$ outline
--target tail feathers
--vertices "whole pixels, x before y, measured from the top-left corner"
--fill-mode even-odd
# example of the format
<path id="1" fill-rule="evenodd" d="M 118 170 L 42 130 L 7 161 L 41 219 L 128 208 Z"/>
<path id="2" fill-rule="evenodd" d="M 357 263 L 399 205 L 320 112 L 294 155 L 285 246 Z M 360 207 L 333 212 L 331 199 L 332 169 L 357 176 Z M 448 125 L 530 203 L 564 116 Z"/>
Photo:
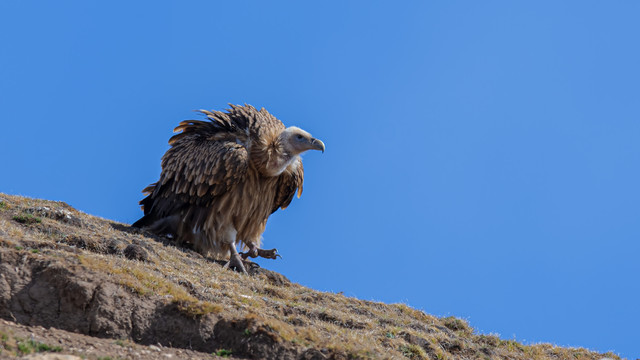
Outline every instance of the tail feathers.
<path id="1" fill-rule="evenodd" d="M 149 195 L 139 202 L 144 213 L 144 216 L 132 224 L 133 227 L 141 228 L 146 227 L 153 223 L 156 220 L 154 216 L 151 211 L 154 205 L 154 201 L 151 195 Z M 155 185 L 153 183 L 150 187 Z"/>
<path id="2" fill-rule="evenodd" d="M 143 228 L 148 231 L 154 233 L 158 235 L 168 235 L 166 234 L 176 235 L 177 231 L 177 227 L 179 223 L 179 216 L 175 215 L 170 216 L 158 219 L 153 217 L 149 214 L 144 216 L 133 224 L 131 225 L 134 227 Z"/>
<path id="3" fill-rule="evenodd" d="M 132 227 L 141 228 L 148 226 L 149 221 L 149 217 L 150 216 L 146 215 L 144 216 L 135 222 L 131 225 Z"/>

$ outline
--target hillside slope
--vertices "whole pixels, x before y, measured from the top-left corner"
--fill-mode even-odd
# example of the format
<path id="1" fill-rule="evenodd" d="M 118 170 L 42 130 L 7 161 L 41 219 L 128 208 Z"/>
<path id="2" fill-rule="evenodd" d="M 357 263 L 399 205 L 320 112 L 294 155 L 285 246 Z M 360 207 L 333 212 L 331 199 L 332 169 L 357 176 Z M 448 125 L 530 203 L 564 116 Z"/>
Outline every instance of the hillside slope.
<path id="1" fill-rule="evenodd" d="M 613 354 L 599 354 L 583 349 L 557 347 L 549 344 L 525 345 L 491 335 L 475 334 L 465 321 L 451 317 L 438 318 L 401 304 L 386 304 L 349 298 L 339 294 L 319 292 L 291 282 L 285 276 L 257 267 L 252 267 L 248 276 L 223 269 L 221 265 L 189 250 L 176 247 L 163 238 L 159 238 L 122 224 L 81 213 L 64 203 L 0 194 L 0 318 L 1 357 L 16 356 L 38 351 L 80 355 L 88 359 L 121 358 L 211 358 L 218 356 L 235 358 L 288 359 L 404 358 L 417 359 L 584 359 L 619 358 Z"/>

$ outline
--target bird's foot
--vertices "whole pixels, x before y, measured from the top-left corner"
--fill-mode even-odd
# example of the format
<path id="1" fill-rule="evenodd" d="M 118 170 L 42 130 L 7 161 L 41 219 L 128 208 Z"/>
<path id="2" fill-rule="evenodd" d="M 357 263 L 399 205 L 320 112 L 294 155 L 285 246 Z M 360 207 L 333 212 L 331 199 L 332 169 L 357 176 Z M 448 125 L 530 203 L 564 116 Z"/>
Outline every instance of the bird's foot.
<path id="1" fill-rule="evenodd" d="M 266 250 L 255 247 L 250 249 L 245 253 L 240 253 L 243 259 L 247 259 L 248 257 L 255 258 L 259 256 L 264 258 L 271 259 L 275 259 L 279 257 L 282 258 L 282 257 L 279 253 L 278 255 L 277 249 L 273 248 L 275 249 Z"/>
<path id="2" fill-rule="evenodd" d="M 281 258 L 283 257 L 279 254 L 278 253 L 277 249 L 273 248 L 275 249 L 266 250 L 262 249 L 258 249 L 258 256 L 269 259 L 275 259 L 279 257 Z"/>
<path id="3" fill-rule="evenodd" d="M 229 261 L 222 267 L 226 269 L 228 268 L 248 275 L 248 273 L 243 263 L 243 258 L 237 253 L 233 253 L 235 254 L 231 254 Z"/>

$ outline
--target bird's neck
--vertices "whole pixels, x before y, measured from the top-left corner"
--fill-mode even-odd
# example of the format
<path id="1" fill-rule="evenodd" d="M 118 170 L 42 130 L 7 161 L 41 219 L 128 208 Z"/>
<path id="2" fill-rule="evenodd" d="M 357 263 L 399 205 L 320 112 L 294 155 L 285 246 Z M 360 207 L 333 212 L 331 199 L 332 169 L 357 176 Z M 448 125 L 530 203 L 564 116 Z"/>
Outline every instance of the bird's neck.
<path id="1" fill-rule="evenodd" d="M 288 166 L 296 159 L 297 155 L 294 155 L 284 152 L 275 151 L 270 154 L 269 159 L 265 167 L 265 175 L 270 176 L 277 176 L 281 174 L 285 171 Z"/>

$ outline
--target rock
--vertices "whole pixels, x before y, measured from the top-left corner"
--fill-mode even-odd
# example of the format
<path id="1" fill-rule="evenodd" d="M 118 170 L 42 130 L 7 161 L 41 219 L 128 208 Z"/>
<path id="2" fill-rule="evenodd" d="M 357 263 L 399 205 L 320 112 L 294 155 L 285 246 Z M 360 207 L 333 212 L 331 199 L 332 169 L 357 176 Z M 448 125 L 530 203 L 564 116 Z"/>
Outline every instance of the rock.
<path id="1" fill-rule="evenodd" d="M 142 247 L 138 245 L 134 244 L 130 244 L 125 248 L 123 252 L 125 257 L 130 260 L 147 261 L 148 259 L 148 254 L 146 250 Z"/>
<path id="2" fill-rule="evenodd" d="M 119 254 L 123 253 L 124 249 L 126 249 L 125 243 L 123 241 L 116 239 L 108 239 L 110 240 L 105 240 L 107 253 L 112 254 Z"/>
<path id="3" fill-rule="evenodd" d="M 40 353 L 36 354 L 31 354 L 20 358 L 22 359 L 37 360 L 82 360 L 82 358 L 77 356 L 71 355 L 62 354 L 46 353 Z"/>
<path id="4" fill-rule="evenodd" d="M 82 220 L 74 215 L 71 211 L 61 208 L 52 209 L 52 208 L 45 206 L 35 207 L 26 209 L 25 212 L 35 215 L 49 218 L 66 223 L 70 225 L 77 226 L 82 226 Z"/>

